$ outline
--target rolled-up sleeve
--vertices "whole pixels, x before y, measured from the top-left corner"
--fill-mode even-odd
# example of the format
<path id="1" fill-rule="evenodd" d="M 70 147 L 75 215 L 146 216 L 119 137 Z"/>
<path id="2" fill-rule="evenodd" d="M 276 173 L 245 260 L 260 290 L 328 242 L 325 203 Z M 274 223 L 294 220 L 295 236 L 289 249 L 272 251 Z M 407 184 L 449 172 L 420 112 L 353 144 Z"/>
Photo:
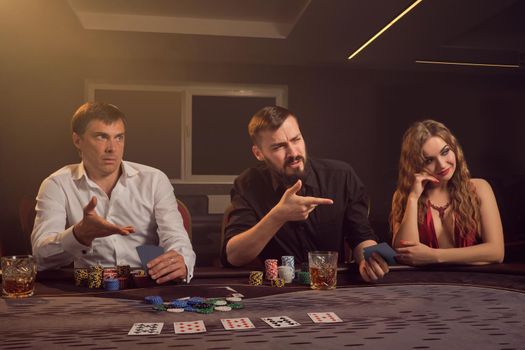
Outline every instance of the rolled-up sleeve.
<path id="1" fill-rule="evenodd" d="M 231 202 L 227 217 L 222 219 L 225 220 L 224 235 L 221 250 L 220 259 L 223 266 L 233 266 L 227 261 L 226 246 L 229 240 L 235 236 L 250 229 L 258 223 L 260 219 L 257 215 L 255 210 L 243 196 L 243 192 L 237 180 L 236 180 L 230 193 L 231 197 Z"/>
<path id="2" fill-rule="evenodd" d="M 347 174 L 346 182 L 347 200 L 348 200 L 345 214 L 343 227 L 344 233 L 351 247 L 354 248 L 362 242 L 368 240 L 372 240 L 377 241 L 378 239 L 372 228 L 368 219 L 369 209 L 369 198 L 362 182 L 352 168 L 350 168 Z"/>
<path id="3" fill-rule="evenodd" d="M 67 198 L 62 188 L 53 179 L 49 179 L 44 180 L 40 188 L 37 196 L 36 213 L 35 221 L 31 237 L 32 250 L 37 262 L 38 269 L 43 270 L 57 268 L 70 264 L 76 256 L 80 256 L 87 253 L 91 248 L 83 245 L 77 241 L 73 233 L 73 226 L 66 228 L 68 224 L 66 209 L 66 204 Z"/>

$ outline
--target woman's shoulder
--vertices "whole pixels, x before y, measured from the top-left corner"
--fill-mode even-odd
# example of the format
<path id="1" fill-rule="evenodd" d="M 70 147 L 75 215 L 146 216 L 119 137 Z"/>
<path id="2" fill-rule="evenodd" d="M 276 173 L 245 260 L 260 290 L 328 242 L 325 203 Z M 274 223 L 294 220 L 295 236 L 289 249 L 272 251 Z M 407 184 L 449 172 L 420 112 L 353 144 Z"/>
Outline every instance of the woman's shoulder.
<path id="1" fill-rule="evenodd" d="M 493 192 L 492 188 L 488 181 L 484 179 L 480 178 L 474 178 L 470 179 L 470 182 L 474 187 L 478 196 L 483 197 L 483 196 L 488 194 L 492 194 Z"/>

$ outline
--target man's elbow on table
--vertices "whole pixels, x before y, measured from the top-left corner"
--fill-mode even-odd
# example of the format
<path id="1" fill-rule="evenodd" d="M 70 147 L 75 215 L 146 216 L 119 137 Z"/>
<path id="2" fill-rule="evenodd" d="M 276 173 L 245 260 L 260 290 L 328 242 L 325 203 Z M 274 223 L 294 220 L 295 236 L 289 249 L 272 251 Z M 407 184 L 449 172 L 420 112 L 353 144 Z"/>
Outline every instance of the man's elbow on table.
<path id="1" fill-rule="evenodd" d="M 247 264 L 256 258 L 255 256 L 251 258 L 246 256 L 246 254 L 241 254 L 242 250 L 246 253 L 243 248 L 234 243 L 233 244 L 231 239 L 227 244 L 225 251 L 226 257 L 226 261 L 231 265 L 235 267 L 241 267 Z"/>

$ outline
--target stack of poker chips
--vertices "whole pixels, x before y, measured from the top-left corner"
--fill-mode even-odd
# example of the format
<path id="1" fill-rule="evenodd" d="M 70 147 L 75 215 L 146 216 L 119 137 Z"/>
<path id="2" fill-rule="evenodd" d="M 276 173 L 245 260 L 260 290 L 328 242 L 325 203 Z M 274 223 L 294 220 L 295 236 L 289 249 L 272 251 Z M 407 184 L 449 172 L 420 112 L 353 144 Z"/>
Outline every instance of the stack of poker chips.
<path id="1" fill-rule="evenodd" d="M 158 305 L 162 305 L 164 303 L 163 298 L 157 295 L 155 296 L 146 296 L 144 300 L 146 304 Z"/>
<path id="2" fill-rule="evenodd" d="M 134 287 L 139 288 L 147 287 L 149 284 L 150 280 L 149 276 L 147 276 L 144 270 L 134 270 L 131 274 L 134 286 Z"/>
<path id="3" fill-rule="evenodd" d="M 292 267 L 283 265 L 278 267 L 278 274 L 280 278 L 284 279 L 285 283 L 290 283 L 293 281 L 295 273 Z"/>
<path id="4" fill-rule="evenodd" d="M 284 278 L 276 278 L 272 280 L 271 279 L 271 283 L 272 287 L 284 287 L 285 283 L 285 282 Z"/>
<path id="5" fill-rule="evenodd" d="M 115 279 L 118 277 L 117 268 L 113 267 L 108 267 L 103 269 L 103 280 L 111 279 Z"/>
<path id="6" fill-rule="evenodd" d="M 212 303 L 207 302 L 205 298 L 199 297 L 192 297 L 186 301 L 188 305 L 183 309 L 186 311 L 191 312 L 195 312 L 205 314 L 209 314 L 213 312 L 214 310 L 214 304 Z"/>
<path id="7" fill-rule="evenodd" d="M 310 285 L 311 282 L 310 273 L 305 271 L 300 271 L 299 273 L 298 271 L 297 278 L 299 283 L 305 285 Z"/>
<path id="8" fill-rule="evenodd" d="M 215 311 L 224 312 L 245 308 L 242 302 L 242 298 L 238 297 L 216 298 L 211 298 L 207 299 L 199 297 L 190 297 L 192 298 L 178 299 L 174 300 L 168 303 L 154 305 L 153 308 L 156 311 L 165 311 L 177 313 L 184 312 L 192 312 L 204 314 L 209 314 Z"/>
<path id="9" fill-rule="evenodd" d="M 120 286 L 119 281 L 117 278 L 106 278 L 108 279 L 104 279 L 104 289 L 108 291 L 118 291 Z"/>
<path id="10" fill-rule="evenodd" d="M 266 279 L 271 281 L 277 278 L 278 278 L 278 261 L 275 259 L 268 259 L 266 260 L 265 261 L 265 265 Z"/>
<path id="11" fill-rule="evenodd" d="M 119 288 L 122 289 L 127 289 L 128 287 L 131 273 L 131 269 L 130 265 L 120 265 L 118 266 L 117 267 L 117 274 L 119 282 Z"/>
<path id="12" fill-rule="evenodd" d="M 74 270 L 74 274 L 75 286 L 80 287 L 87 287 L 88 283 L 88 276 L 89 276 L 87 268 L 75 268 Z"/>
<path id="13" fill-rule="evenodd" d="M 295 263 L 294 256 L 281 256 L 282 266 L 287 266 L 291 267 L 293 272 L 295 273 Z"/>
<path id="14" fill-rule="evenodd" d="M 102 288 L 103 280 L 103 267 L 99 265 L 95 265 L 97 266 L 93 266 L 89 267 L 88 274 L 88 287 L 91 288 Z"/>
<path id="15" fill-rule="evenodd" d="M 131 269 L 130 265 L 118 265 L 117 268 L 117 273 L 118 277 L 129 277 L 131 273 Z"/>
<path id="16" fill-rule="evenodd" d="M 261 271 L 251 271 L 249 277 L 249 284 L 255 286 L 262 285 L 263 283 L 263 272 Z"/>

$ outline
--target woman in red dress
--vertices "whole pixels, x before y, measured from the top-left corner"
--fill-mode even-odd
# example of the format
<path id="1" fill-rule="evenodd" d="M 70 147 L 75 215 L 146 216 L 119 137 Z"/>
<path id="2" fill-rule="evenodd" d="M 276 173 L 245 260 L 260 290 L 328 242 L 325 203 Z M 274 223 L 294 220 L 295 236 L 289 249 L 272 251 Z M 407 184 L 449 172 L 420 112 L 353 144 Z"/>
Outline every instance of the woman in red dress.
<path id="1" fill-rule="evenodd" d="M 503 230 L 495 196 L 488 182 L 482 179 L 471 178 L 461 147 L 448 128 L 441 123 L 431 120 L 427 120 L 413 124 L 404 134 L 399 165 L 399 172 L 397 188 L 393 196 L 390 223 L 393 234 L 393 245 L 398 254 L 396 258 L 400 263 L 410 265 L 421 265 L 441 263 L 466 264 L 499 263 L 503 261 L 504 253 Z"/>

